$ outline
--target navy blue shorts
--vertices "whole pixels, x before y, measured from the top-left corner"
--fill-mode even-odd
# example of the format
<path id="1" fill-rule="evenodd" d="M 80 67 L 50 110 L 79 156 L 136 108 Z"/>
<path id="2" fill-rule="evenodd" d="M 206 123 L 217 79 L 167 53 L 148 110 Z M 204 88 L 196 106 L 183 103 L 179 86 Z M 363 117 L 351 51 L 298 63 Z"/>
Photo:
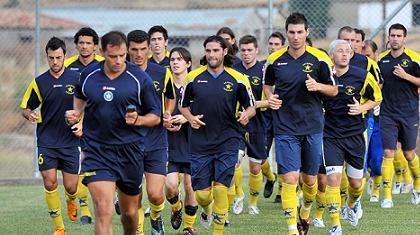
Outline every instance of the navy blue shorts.
<path id="1" fill-rule="evenodd" d="M 80 152 L 78 147 L 56 148 L 52 148 L 38 147 L 38 161 L 39 171 L 43 171 L 51 169 L 58 169 L 64 172 L 72 174 L 79 174 L 81 170 L 80 156 Z"/>
<path id="2" fill-rule="evenodd" d="M 238 162 L 238 151 L 229 151 L 218 154 L 191 154 L 191 168 L 192 186 L 194 190 L 201 190 L 207 188 L 211 186 L 213 181 L 220 183 L 226 186 L 226 187 L 230 187 L 235 170 L 235 166 Z"/>
<path id="3" fill-rule="evenodd" d="M 318 174 L 320 163 L 321 165 L 322 154 L 323 154 L 322 150 L 323 132 L 319 133 L 299 136 L 291 135 L 275 135 L 276 156 L 276 160 L 279 167 L 278 172 L 281 174 L 285 174 L 289 172 L 302 170 L 301 171 L 309 175 L 313 175 L 314 176 Z"/>
<path id="4" fill-rule="evenodd" d="M 178 162 L 168 161 L 167 166 L 167 174 L 176 172 L 177 173 L 182 173 L 186 174 L 191 175 L 191 164 L 188 162 Z"/>
<path id="5" fill-rule="evenodd" d="M 263 160 L 267 159 L 266 150 L 266 145 L 265 134 L 263 133 L 247 133 L 245 136 L 247 152 L 247 156 L 254 159 Z"/>
<path id="6" fill-rule="evenodd" d="M 367 130 L 368 134 L 368 145 L 365 158 L 365 171 L 370 170 L 370 176 L 381 176 L 382 174 L 381 169 L 384 155 L 380 130 L 380 126 L 379 121 L 375 121 L 373 117 L 369 117 L 368 122 L 368 126 Z"/>
<path id="7" fill-rule="evenodd" d="M 385 115 L 380 116 L 380 128 L 382 139 L 382 144 L 384 149 L 388 149 L 395 150 L 397 149 L 397 141 L 401 142 L 401 147 L 403 151 L 415 150 L 416 144 L 418 128 L 418 116 L 409 118 L 397 118 Z"/>
<path id="8" fill-rule="evenodd" d="M 120 145 L 111 145 L 99 143 L 92 140 L 85 140 L 84 159 L 82 163 L 82 168 L 85 177 L 83 183 L 87 186 L 90 182 L 101 181 L 111 181 L 115 182 L 117 187 L 124 193 L 128 195 L 136 195 L 140 192 L 139 188 L 141 185 L 144 167 L 143 166 L 144 150 L 141 144 L 136 142 Z"/>
<path id="9" fill-rule="evenodd" d="M 364 166 L 365 146 L 365 139 L 363 133 L 358 135 L 352 136 L 344 138 L 324 138 L 323 142 L 324 146 L 324 161 L 327 168 L 336 166 L 341 167 L 344 165 L 344 161 L 348 164 L 352 166 L 353 168 L 361 170 Z"/>
<path id="10" fill-rule="evenodd" d="M 166 164 L 168 157 L 168 152 L 167 148 L 162 148 L 164 149 L 159 149 L 150 151 L 146 151 L 143 164 L 144 164 L 144 172 L 162 175 L 166 176 Z"/>
<path id="11" fill-rule="evenodd" d="M 266 148 L 265 146 L 266 154 L 266 160 L 269 156 L 270 151 L 273 141 L 274 137 L 274 133 L 272 115 L 272 110 L 268 109 L 266 111 L 262 112 L 263 114 L 265 126 L 265 134 L 266 142 L 265 140 Z"/>

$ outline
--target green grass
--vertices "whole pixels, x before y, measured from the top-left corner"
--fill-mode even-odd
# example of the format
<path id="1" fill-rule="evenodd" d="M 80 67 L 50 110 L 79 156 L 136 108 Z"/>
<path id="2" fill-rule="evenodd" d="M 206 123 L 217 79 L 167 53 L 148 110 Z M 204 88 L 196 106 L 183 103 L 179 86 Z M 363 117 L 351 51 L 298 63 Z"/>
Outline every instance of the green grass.
<path id="1" fill-rule="evenodd" d="M 52 223 L 47 212 L 42 185 L 36 186 L 0 186 L 0 234 L 48 234 L 52 233 L 53 227 Z M 353 228 L 346 222 L 342 222 L 345 234 L 396 234 L 400 235 L 407 234 L 420 234 L 420 205 L 412 205 L 410 202 L 410 194 L 398 195 L 394 197 L 395 208 L 391 209 L 381 209 L 377 203 L 370 203 L 365 196 L 363 203 L 364 215 L 357 228 Z M 262 213 L 258 216 L 252 216 L 245 213 L 239 215 L 230 215 L 231 226 L 225 229 L 225 234 L 239 234 L 243 235 L 258 234 L 287 234 L 285 222 L 284 223 L 280 205 L 272 203 L 274 195 L 269 199 L 261 198 L 259 201 L 259 207 Z M 71 223 L 64 212 L 64 220 L 68 234 L 93 234 L 94 229 L 94 225 L 81 225 L 77 222 Z M 175 231 L 171 228 L 169 220 L 170 215 L 169 210 L 169 204 L 166 204 L 163 214 L 165 222 L 166 234 L 180 234 L 181 230 Z M 119 217 L 115 215 L 113 221 L 114 234 L 122 234 L 122 229 Z M 310 234 L 327 234 L 327 228 L 317 228 L 311 227 Z M 198 228 L 198 234 L 211 234 L 210 231 L 202 230 L 197 219 L 195 226 Z M 150 223 L 146 218 L 145 229 L 145 234 L 150 234 Z M 64 204 L 64 192 L 62 187 L 60 187 L 60 193 L 62 196 L 62 204 Z M 328 224 L 329 220 L 326 212 L 324 218 Z M 247 207 L 245 202 L 245 212 Z M 248 180 L 244 180 L 244 185 L 247 181 Z"/>

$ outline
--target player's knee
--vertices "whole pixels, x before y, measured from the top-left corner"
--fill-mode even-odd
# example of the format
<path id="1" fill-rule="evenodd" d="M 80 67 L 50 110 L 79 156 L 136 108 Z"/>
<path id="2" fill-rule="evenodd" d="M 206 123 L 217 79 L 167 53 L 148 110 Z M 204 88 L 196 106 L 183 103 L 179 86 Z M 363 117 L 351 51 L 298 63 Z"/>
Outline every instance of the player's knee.
<path id="1" fill-rule="evenodd" d="M 135 221 L 136 217 L 137 217 L 138 209 L 139 208 L 135 208 L 131 207 L 123 211 L 121 211 L 121 216 L 125 218 L 126 220 Z"/>
<path id="2" fill-rule="evenodd" d="M 196 199 L 199 205 L 203 206 L 207 206 L 208 205 L 213 201 L 212 192 L 209 190 L 197 190 L 195 195 L 196 197 Z"/>
<path id="3" fill-rule="evenodd" d="M 51 191 L 55 190 L 58 186 L 57 180 L 44 180 L 44 186 L 46 190 Z"/>
<path id="4" fill-rule="evenodd" d="M 198 209 L 198 206 L 186 205 L 185 208 L 185 213 L 190 216 L 194 216 L 196 213 Z"/>
<path id="5" fill-rule="evenodd" d="M 67 184 L 69 183 L 65 184 L 64 183 L 64 187 L 67 193 L 72 194 L 76 193 L 77 191 L 78 185 L 76 184 Z"/>
<path id="6" fill-rule="evenodd" d="M 261 170 L 261 160 L 250 158 L 249 157 L 250 163 L 250 169 L 249 169 L 252 174 L 255 175 L 259 174 Z"/>
<path id="7" fill-rule="evenodd" d="M 415 151 L 413 150 L 409 150 L 407 151 L 403 151 L 403 153 L 407 161 L 410 161 L 414 159 L 415 157 Z"/>
<path id="8" fill-rule="evenodd" d="M 104 200 L 94 200 L 95 210 L 96 217 L 105 218 L 112 218 L 113 214 L 113 205 L 112 203 L 108 203 Z"/>
<path id="9" fill-rule="evenodd" d="M 384 152 L 384 157 L 387 158 L 394 158 L 395 150 L 387 149 L 385 149 Z"/>
<path id="10" fill-rule="evenodd" d="M 166 196 L 167 198 L 171 198 L 177 195 L 178 193 L 178 184 L 174 184 L 173 182 L 167 182 L 165 186 L 166 190 Z"/>
<path id="11" fill-rule="evenodd" d="M 163 203 L 164 201 L 163 191 L 159 193 L 159 191 L 155 191 L 151 192 L 148 196 L 148 198 L 149 202 L 155 205 L 159 205 Z"/>
<path id="12" fill-rule="evenodd" d="M 326 174 L 318 174 L 318 179 L 317 177 L 318 183 L 318 190 L 322 192 L 324 192 L 327 184 L 328 183 L 328 179 Z"/>

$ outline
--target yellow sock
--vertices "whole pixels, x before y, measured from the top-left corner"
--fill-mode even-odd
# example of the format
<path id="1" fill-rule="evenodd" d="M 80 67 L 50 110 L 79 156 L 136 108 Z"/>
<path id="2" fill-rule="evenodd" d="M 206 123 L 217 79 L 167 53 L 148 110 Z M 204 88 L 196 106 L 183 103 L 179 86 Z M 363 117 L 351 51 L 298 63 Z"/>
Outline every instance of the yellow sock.
<path id="1" fill-rule="evenodd" d="M 391 192 L 392 186 L 392 180 L 394 172 L 393 159 L 394 158 L 384 158 L 382 166 L 382 175 L 384 191 L 384 197 L 385 199 L 392 200 L 392 196 Z"/>
<path id="2" fill-rule="evenodd" d="M 409 167 L 414 178 L 414 188 L 416 191 L 420 191 L 420 174 L 419 159 L 417 155 L 415 155 L 414 159 L 408 162 Z"/>
<path id="3" fill-rule="evenodd" d="M 67 201 L 73 201 L 77 198 L 78 194 L 77 190 L 74 194 L 72 194 L 68 193 L 65 189 L 65 196 Z"/>
<path id="4" fill-rule="evenodd" d="M 198 206 L 185 205 L 185 211 L 183 214 L 183 228 L 193 228 L 193 224 L 194 225 L 198 208 Z"/>
<path id="5" fill-rule="evenodd" d="M 288 226 L 289 234 L 297 231 L 297 201 L 296 192 L 297 184 L 291 185 L 293 184 L 289 184 L 283 183 L 282 186 L 282 192 L 281 196 L 282 200 L 282 205 L 284 212 L 286 223 Z"/>
<path id="6" fill-rule="evenodd" d="M 140 207 L 138 210 L 138 223 L 136 233 L 136 235 L 143 235 L 144 233 L 144 211 L 143 207 Z"/>
<path id="7" fill-rule="evenodd" d="M 395 175 L 395 182 L 402 182 L 403 178 L 403 172 L 405 172 L 407 167 L 404 165 L 407 165 L 407 162 L 403 154 L 403 150 L 399 149 L 395 151 L 393 163 L 394 163 Z"/>
<path id="8" fill-rule="evenodd" d="M 81 213 L 81 216 L 87 216 L 92 217 L 88 206 L 88 189 L 82 182 L 82 181 L 84 178 L 84 176 L 83 175 L 79 175 L 78 188 L 78 196 Z"/>
<path id="9" fill-rule="evenodd" d="M 341 227 L 340 220 L 340 203 L 341 199 L 340 192 L 340 187 L 336 187 L 328 186 L 327 185 L 325 194 L 326 200 L 326 205 L 328 209 L 328 212 L 332 222 L 332 225 Z"/>
<path id="10" fill-rule="evenodd" d="M 362 185 L 358 188 L 353 188 L 350 184 L 348 190 L 349 195 L 348 197 L 347 204 L 350 208 L 354 208 L 355 202 L 360 198 L 364 187 L 363 186 L 363 182 Z"/>
<path id="11" fill-rule="evenodd" d="M 243 197 L 244 195 L 242 184 L 243 175 L 243 171 L 241 165 L 239 165 L 239 166 L 235 168 L 234 176 L 234 180 L 236 195 L 238 197 Z"/>
<path id="12" fill-rule="evenodd" d="M 56 228 L 64 228 L 64 225 L 62 217 L 61 208 L 61 203 L 57 189 L 53 190 L 54 191 L 49 191 L 45 189 L 45 197 L 48 209 L 50 216 L 51 217 Z"/>
<path id="13" fill-rule="evenodd" d="M 151 209 L 150 212 L 150 218 L 154 220 L 158 219 L 160 217 L 161 213 L 164 208 L 165 202 L 163 202 L 159 205 L 154 205 L 153 203 L 149 202 L 150 208 Z"/>
<path id="14" fill-rule="evenodd" d="M 266 180 L 273 181 L 275 180 L 275 176 L 273 172 L 272 172 L 268 161 L 264 161 L 264 162 L 261 166 L 262 174 L 268 179 Z"/>
<path id="15" fill-rule="evenodd" d="M 316 180 L 314 184 L 310 186 L 304 183 L 303 183 L 302 187 L 303 197 L 303 204 L 299 213 L 300 213 L 300 217 L 303 219 L 308 219 L 313 201 L 316 199 L 318 185 Z"/>
<path id="16" fill-rule="evenodd" d="M 362 179 L 362 183 L 361 190 L 362 190 L 359 198 L 362 199 L 364 191 L 365 191 L 364 188 L 365 190 L 366 180 L 367 180 L 364 176 Z"/>
<path id="17" fill-rule="evenodd" d="M 225 222 L 228 211 L 228 208 L 227 187 L 223 185 L 215 185 L 213 188 L 214 200 L 213 213 L 213 217 L 214 227 L 213 234 L 222 234 L 223 232 Z"/>
<path id="18" fill-rule="evenodd" d="M 326 206 L 326 197 L 325 192 L 318 190 L 316 196 L 316 200 L 317 204 L 314 215 L 314 218 L 318 219 L 322 219 L 323 217 L 324 210 Z"/>
<path id="19" fill-rule="evenodd" d="M 257 206 L 257 202 L 259 194 L 260 190 L 261 192 L 263 181 L 263 176 L 261 171 L 256 175 L 250 173 L 249 178 L 249 193 L 250 191 L 249 205 L 256 206 Z"/>
<path id="20" fill-rule="evenodd" d="M 236 191 L 235 193 L 235 186 L 234 184 L 228 188 L 228 198 L 229 206 L 232 206 L 234 201 Z"/>
<path id="21" fill-rule="evenodd" d="M 372 195 L 379 197 L 381 182 L 382 184 L 382 176 L 373 176 L 372 179 L 373 177 L 374 187 L 373 185 Z"/>
<path id="22" fill-rule="evenodd" d="M 278 174 L 278 187 L 279 185 L 277 195 L 281 196 L 282 192 L 282 182 L 283 184 L 282 174 Z"/>
<path id="23" fill-rule="evenodd" d="M 206 214 L 209 215 L 212 213 L 213 205 L 212 207 L 213 197 L 212 190 L 207 190 L 209 191 L 203 190 L 198 190 L 194 192 L 196 193 L 195 194 L 197 202 L 203 209 Z"/>
<path id="24" fill-rule="evenodd" d="M 341 181 L 340 185 L 340 189 L 341 205 L 342 207 L 346 205 L 346 198 L 348 194 L 348 186 L 349 184 L 345 169 L 346 168 L 343 168 Z"/>

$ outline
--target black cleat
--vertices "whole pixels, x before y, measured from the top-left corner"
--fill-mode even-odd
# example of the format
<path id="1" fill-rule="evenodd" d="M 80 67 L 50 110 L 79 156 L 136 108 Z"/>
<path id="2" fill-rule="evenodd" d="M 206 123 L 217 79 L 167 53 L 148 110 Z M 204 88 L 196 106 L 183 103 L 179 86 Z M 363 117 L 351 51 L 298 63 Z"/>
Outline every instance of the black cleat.
<path id="1" fill-rule="evenodd" d="M 227 218 L 225 221 L 224 227 L 229 227 L 230 226 L 230 222 Z"/>
<path id="2" fill-rule="evenodd" d="M 92 218 L 89 216 L 88 216 L 84 215 L 86 216 L 81 216 L 80 219 L 80 223 L 83 224 L 91 224 L 92 222 Z"/>
<path id="3" fill-rule="evenodd" d="M 263 194 L 265 198 L 267 198 L 271 197 L 271 196 L 273 192 L 274 184 L 277 180 L 277 175 L 275 175 L 275 179 L 272 181 L 267 180 L 264 187 L 264 192 Z"/>
<path id="4" fill-rule="evenodd" d="M 181 209 L 177 211 L 171 210 L 171 224 L 174 230 L 175 228 L 175 230 L 179 229 L 182 223 L 182 206 Z"/>
<path id="5" fill-rule="evenodd" d="M 164 235 L 164 224 L 161 216 L 154 220 L 150 218 L 151 224 L 151 234 L 154 235 Z"/>
<path id="6" fill-rule="evenodd" d="M 186 227 L 188 228 L 184 228 L 183 231 L 183 235 L 196 235 L 197 233 L 194 228 L 190 227 Z"/>
<path id="7" fill-rule="evenodd" d="M 116 211 L 117 215 L 121 215 L 120 207 L 119 206 L 119 202 L 118 198 L 115 198 L 114 203 L 115 213 Z"/>
<path id="8" fill-rule="evenodd" d="M 280 195 L 276 195 L 275 200 L 274 198 L 274 203 L 281 203 L 281 196 Z"/>
<path id="9" fill-rule="evenodd" d="M 308 232 L 310 224 L 310 220 L 309 218 L 305 220 L 300 217 L 300 210 L 301 208 L 299 207 L 297 212 L 299 216 L 298 220 L 297 227 L 299 234 L 300 235 L 306 235 Z"/>

